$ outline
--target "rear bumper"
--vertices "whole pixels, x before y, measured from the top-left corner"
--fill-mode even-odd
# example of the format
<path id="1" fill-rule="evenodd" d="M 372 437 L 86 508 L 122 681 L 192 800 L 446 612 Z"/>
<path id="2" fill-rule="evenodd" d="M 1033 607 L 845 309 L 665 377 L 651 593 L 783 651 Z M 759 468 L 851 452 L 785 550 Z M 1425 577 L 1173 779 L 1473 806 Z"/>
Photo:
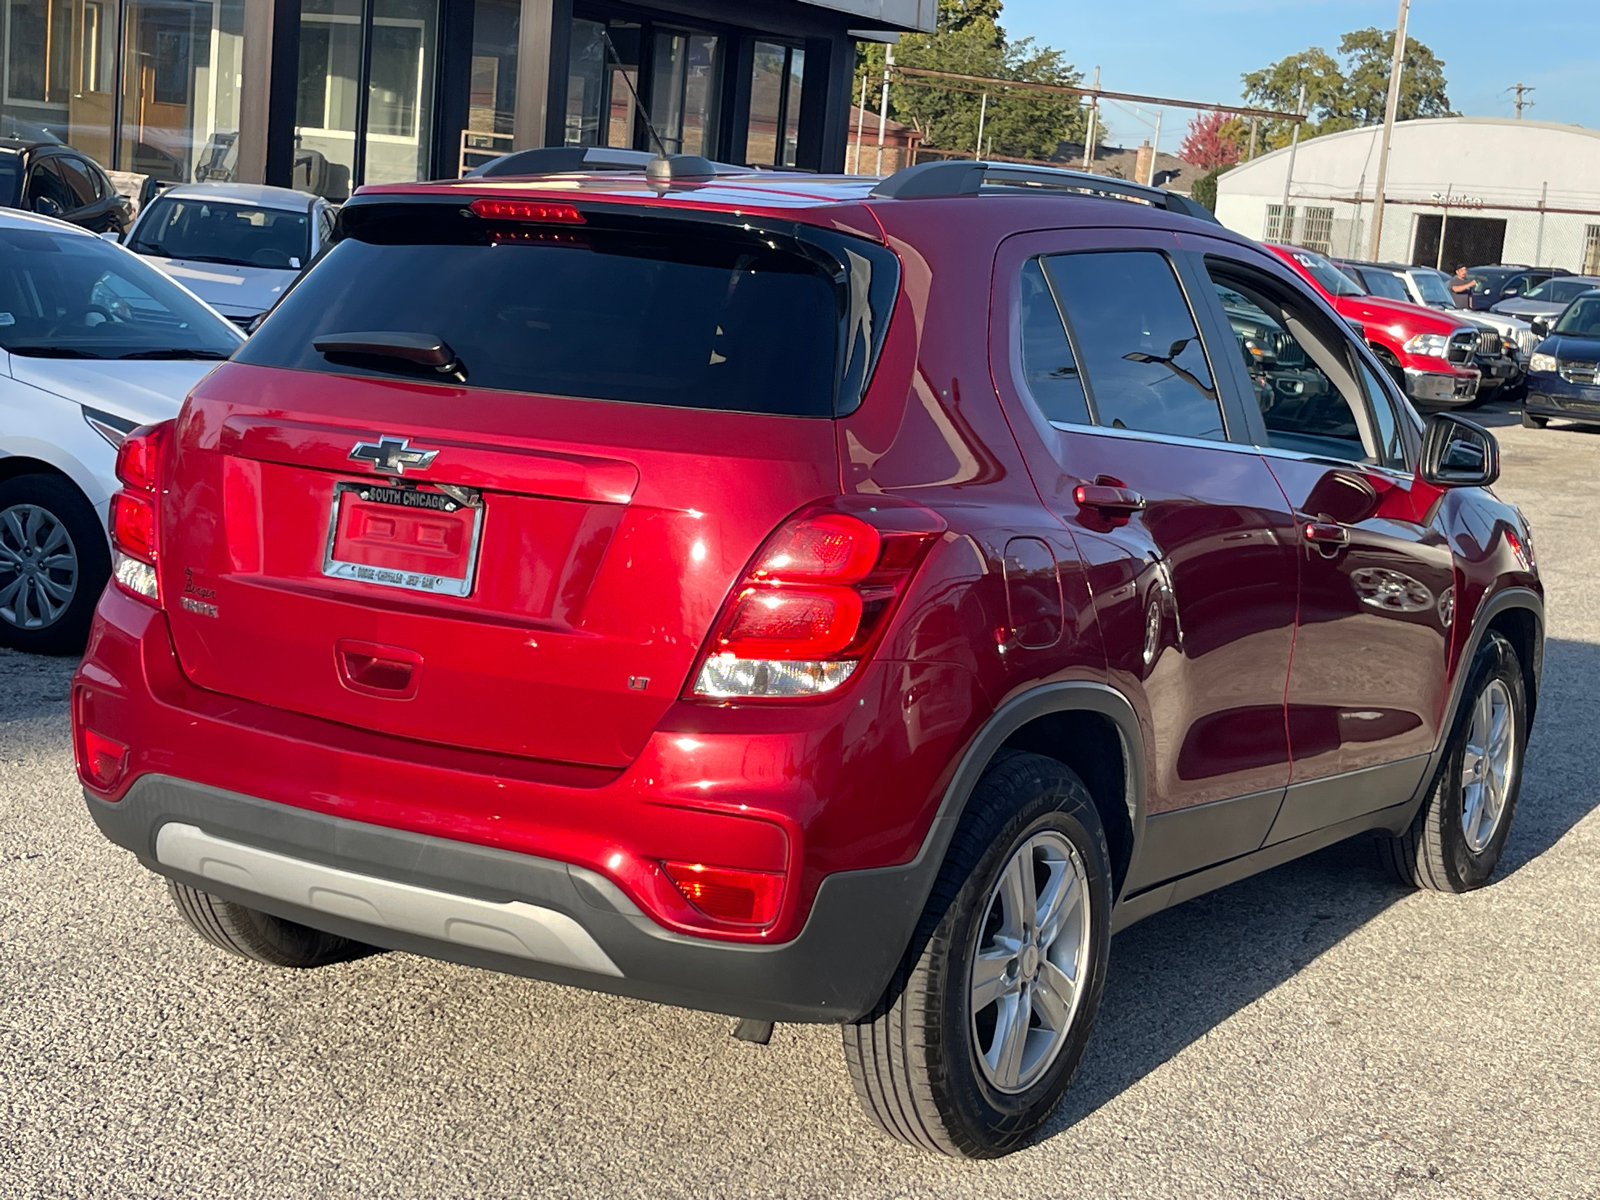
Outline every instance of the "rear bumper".
<path id="1" fill-rule="evenodd" d="M 840 873 L 824 881 L 799 936 L 780 946 L 729 944 L 672 933 L 651 920 L 603 875 L 570 864 L 311 812 L 163 775 L 145 775 L 114 803 L 85 792 L 91 814 L 108 839 L 134 853 L 149 869 L 233 901 L 370 944 L 514 974 L 681 1006 L 774 1021 L 841 1022 L 863 1015 L 878 1001 L 911 935 L 927 890 L 919 865 Z"/>

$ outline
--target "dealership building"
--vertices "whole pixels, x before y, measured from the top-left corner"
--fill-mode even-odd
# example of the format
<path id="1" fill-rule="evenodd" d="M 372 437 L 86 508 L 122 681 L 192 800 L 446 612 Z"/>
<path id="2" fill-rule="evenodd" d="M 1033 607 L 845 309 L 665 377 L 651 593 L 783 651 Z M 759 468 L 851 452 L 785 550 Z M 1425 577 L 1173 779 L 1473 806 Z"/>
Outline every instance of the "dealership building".
<path id="1" fill-rule="evenodd" d="M 1394 126 L 1388 166 L 1380 259 L 1453 269 L 1456 265 L 1507 263 L 1560 266 L 1572 271 L 1600 272 L 1600 131 L 1540 121 L 1461 117 L 1405 121 Z M 1283 196 L 1292 152 L 1282 148 L 1225 172 L 1218 180 L 1217 215 L 1225 226 L 1256 239 L 1291 242 L 1341 257 L 1367 258 L 1382 127 L 1365 127 L 1308 139 L 1294 153 L 1286 221 Z"/>
<path id="2" fill-rule="evenodd" d="M 464 166 L 512 149 L 576 144 L 654 149 L 641 108 L 670 152 L 700 153 L 724 161 L 828 171 L 843 169 L 848 138 L 856 41 L 933 28 L 937 0 L 679 0 L 650 4 L 549 0 L 2 0 L 4 47 L 0 68 L 0 135 L 67 142 L 112 170 L 148 175 L 164 183 L 221 179 L 295 186 L 340 200 L 359 184 L 457 176 Z"/>

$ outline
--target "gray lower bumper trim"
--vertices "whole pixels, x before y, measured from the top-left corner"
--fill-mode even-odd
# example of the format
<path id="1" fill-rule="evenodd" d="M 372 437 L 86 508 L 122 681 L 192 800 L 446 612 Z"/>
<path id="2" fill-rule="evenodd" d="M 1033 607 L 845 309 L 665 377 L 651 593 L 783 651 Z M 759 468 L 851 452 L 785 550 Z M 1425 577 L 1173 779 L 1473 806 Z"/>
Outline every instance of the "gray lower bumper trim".
<path id="1" fill-rule="evenodd" d="M 244 891 L 362 923 L 531 960 L 618 977 L 622 973 L 582 926 L 563 912 L 518 901 L 496 903 L 423 888 L 309 862 L 208 835 L 194 825 L 169 821 L 161 826 L 156 839 L 156 861 L 166 866 Z"/>

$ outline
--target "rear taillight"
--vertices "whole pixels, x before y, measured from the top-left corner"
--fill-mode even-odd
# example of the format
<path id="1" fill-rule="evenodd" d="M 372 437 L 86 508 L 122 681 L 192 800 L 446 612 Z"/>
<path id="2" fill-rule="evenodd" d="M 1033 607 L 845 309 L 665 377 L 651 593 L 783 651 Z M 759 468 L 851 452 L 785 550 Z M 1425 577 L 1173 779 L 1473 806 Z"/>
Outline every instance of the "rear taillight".
<path id="1" fill-rule="evenodd" d="M 942 517 L 920 506 L 878 498 L 844 497 L 793 516 L 767 539 L 725 603 L 692 680 L 691 695 L 721 698 L 795 698 L 827 693 L 845 682 L 881 639 L 893 609 L 932 540 L 947 528 Z"/>
<path id="2" fill-rule="evenodd" d="M 774 873 L 708 866 L 702 864 L 667 861 L 662 864 L 667 876 L 690 903 L 707 916 L 727 923 L 760 927 L 769 925 L 777 918 L 782 899 L 784 876 Z"/>
<path id="3" fill-rule="evenodd" d="M 122 591 L 158 605 L 160 601 L 156 567 L 158 551 L 157 499 L 159 492 L 159 462 L 171 422 L 142 427 L 129 434 L 118 450 L 116 471 L 123 488 L 111 497 L 109 527 L 115 555 L 113 578 Z"/>

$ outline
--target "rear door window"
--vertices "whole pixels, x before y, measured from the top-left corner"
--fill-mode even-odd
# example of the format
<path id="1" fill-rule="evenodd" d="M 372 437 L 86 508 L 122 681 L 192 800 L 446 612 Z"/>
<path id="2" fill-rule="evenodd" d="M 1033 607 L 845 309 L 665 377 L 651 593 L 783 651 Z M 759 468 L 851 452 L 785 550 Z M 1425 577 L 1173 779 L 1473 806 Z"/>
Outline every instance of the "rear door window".
<path id="1" fill-rule="evenodd" d="M 74 196 L 76 202 L 75 207 L 87 207 L 97 203 L 102 198 L 87 164 L 82 160 L 70 155 L 61 155 L 55 161 Z"/>
<path id="2" fill-rule="evenodd" d="M 1024 379 L 1028 393 L 1048 421 L 1067 424 L 1089 424 L 1090 420 L 1082 380 L 1056 303 L 1052 295 L 1039 259 L 1029 259 L 1022 271 L 1019 322 Z"/>
<path id="3" fill-rule="evenodd" d="M 1042 261 L 1083 374 L 1087 402 L 1093 422 L 1103 426 L 1209 440 L 1225 440 L 1227 435 L 1214 379 L 1189 306 L 1170 261 L 1160 252 L 1142 250 L 1075 253 L 1049 256 Z"/>
<path id="4" fill-rule="evenodd" d="M 883 336 L 898 283 L 898 260 L 883 246 L 820 229 L 782 230 L 591 212 L 583 225 L 551 225 L 480 219 L 458 204 L 346 206 L 340 240 L 281 302 L 237 360 L 264 365 L 342 374 L 428 377 L 398 360 L 322 355 L 312 345 L 316 339 L 360 330 L 428 334 L 445 342 L 463 367 L 469 387 L 692 408 L 800 416 L 832 416 L 857 404 Z"/>

